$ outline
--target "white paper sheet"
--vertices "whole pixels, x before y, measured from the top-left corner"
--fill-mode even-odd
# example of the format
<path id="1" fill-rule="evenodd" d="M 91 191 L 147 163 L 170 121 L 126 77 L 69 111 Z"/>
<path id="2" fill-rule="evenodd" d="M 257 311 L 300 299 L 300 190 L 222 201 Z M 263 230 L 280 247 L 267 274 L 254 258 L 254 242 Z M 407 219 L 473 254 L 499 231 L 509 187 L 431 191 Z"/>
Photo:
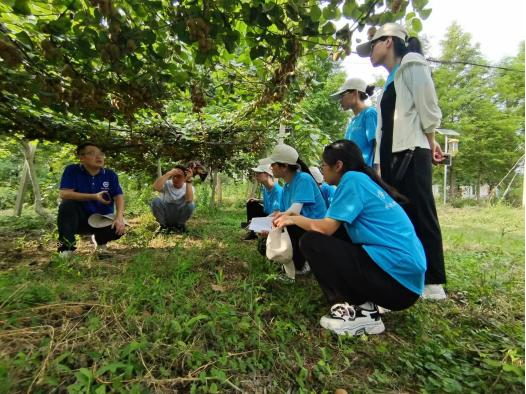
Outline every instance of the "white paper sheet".
<path id="1" fill-rule="evenodd" d="M 265 232 L 269 232 L 272 228 L 272 222 L 274 218 L 272 217 L 256 217 L 251 219 L 248 229 L 257 233 Z"/>

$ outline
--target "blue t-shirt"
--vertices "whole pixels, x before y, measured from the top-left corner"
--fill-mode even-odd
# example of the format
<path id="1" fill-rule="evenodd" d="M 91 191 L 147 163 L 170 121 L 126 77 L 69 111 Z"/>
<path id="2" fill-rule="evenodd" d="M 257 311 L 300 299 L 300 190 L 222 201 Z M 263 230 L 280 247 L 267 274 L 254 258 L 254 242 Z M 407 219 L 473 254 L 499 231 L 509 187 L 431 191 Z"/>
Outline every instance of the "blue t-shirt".
<path id="1" fill-rule="evenodd" d="M 326 216 L 342 222 L 352 242 L 361 245 L 375 263 L 407 289 L 417 294 L 422 294 L 424 286 L 424 274 L 426 270 L 426 259 L 422 245 L 416 234 L 413 226 L 402 207 L 397 203 L 380 187 L 364 173 L 352 171 L 348 171 L 342 176 Z"/>
<path id="2" fill-rule="evenodd" d="M 283 189 L 280 185 L 276 182 L 270 192 L 264 186 L 262 187 L 263 191 L 263 198 L 264 212 L 268 215 L 272 214 L 275 211 L 280 211 L 280 205 L 282 197 Z"/>
<path id="3" fill-rule="evenodd" d="M 334 185 L 330 185 L 325 182 L 324 181 L 320 187 L 320 189 L 321 193 L 325 201 L 327 208 L 330 206 L 333 197 L 335 192 L 336 188 Z"/>
<path id="4" fill-rule="evenodd" d="M 364 160 L 367 165 L 372 166 L 374 157 L 374 142 L 376 137 L 377 117 L 377 110 L 373 107 L 367 107 L 351 120 L 349 124 L 344 138 L 351 141 L 355 142 L 361 150 Z"/>
<path id="5" fill-rule="evenodd" d="M 325 217 L 326 207 L 324 200 L 319 187 L 312 176 L 304 172 L 297 172 L 294 176 L 290 183 L 285 183 L 283 189 L 283 193 L 280 210 L 283 212 L 290 208 L 293 203 L 304 203 L 300 214 L 308 218 L 315 219 L 320 219 Z"/>
<path id="6" fill-rule="evenodd" d="M 116 173 L 109 169 L 102 168 L 94 177 L 86 170 L 82 164 L 73 164 L 67 166 L 63 173 L 60 184 L 60 189 L 72 189 L 76 192 L 93 194 L 103 191 L 107 191 L 113 203 L 114 197 L 123 194 Z M 88 201 L 81 201 L 86 212 L 89 216 L 94 213 L 107 214 L 114 212 L 114 203 L 106 205 L 94 200 Z"/>
<path id="7" fill-rule="evenodd" d="M 393 68 L 389 74 L 387 79 L 384 85 L 384 91 L 390 83 L 393 83 L 394 81 L 395 76 L 400 66 L 400 64 L 396 64 Z"/>

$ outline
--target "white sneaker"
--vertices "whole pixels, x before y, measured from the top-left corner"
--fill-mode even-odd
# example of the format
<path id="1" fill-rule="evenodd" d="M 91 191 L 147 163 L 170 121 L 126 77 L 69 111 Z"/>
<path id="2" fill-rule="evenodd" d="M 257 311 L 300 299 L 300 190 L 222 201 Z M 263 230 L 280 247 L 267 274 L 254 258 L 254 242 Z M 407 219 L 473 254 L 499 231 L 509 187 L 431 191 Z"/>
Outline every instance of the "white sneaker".
<path id="1" fill-rule="evenodd" d="M 320 320 L 320 325 L 324 328 L 328 329 L 339 335 L 348 335 L 379 334 L 386 330 L 376 306 L 371 310 L 365 309 L 359 306 L 353 306 L 346 303 L 340 303 L 332 306 L 329 314 L 324 316 Z"/>
<path id="2" fill-rule="evenodd" d="M 296 271 L 295 268 L 293 261 L 289 261 L 289 262 L 283 264 L 283 268 L 286 276 L 290 279 L 294 280 L 295 278 Z"/>
<path id="3" fill-rule="evenodd" d="M 74 251 L 72 250 L 63 250 L 58 253 L 59 258 L 64 259 L 62 260 L 67 260 L 71 259 L 74 255 Z"/>
<path id="4" fill-rule="evenodd" d="M 95 237 L 95 235 L 92 235 L 91 238 L 92 243 L 95 245 L 95 252 L 98 258 L 101 259 L 105 259 L 113 257 L 112 253 L 109 251 L 106 244 L 101 245 L 97 244 Z"/>
<path id="5" fill-rule="evenodd" d="M 295 274 L 298 275 L 307 275 L 311 270 L 309 263 L 306 260 L 301 270 L 295 270 Z"/>
<path id="6" fill-rule="evenodd" d="M 447 297 L 442 284 L 431 284 L 429 285 L 425 285 L 424 292 L 422 296 L 423 299 L 434 300 L 445 300 Z"/>

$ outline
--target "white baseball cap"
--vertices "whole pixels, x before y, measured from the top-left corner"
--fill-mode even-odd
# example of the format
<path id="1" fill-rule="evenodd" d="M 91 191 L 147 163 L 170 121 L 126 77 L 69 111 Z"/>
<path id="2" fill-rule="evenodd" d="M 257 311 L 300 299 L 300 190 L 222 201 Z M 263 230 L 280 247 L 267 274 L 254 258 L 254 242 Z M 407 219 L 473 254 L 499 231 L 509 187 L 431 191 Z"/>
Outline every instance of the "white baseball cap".
<path id="1" fill-rule="evenodd" d="M 257 173 L 266 173 L 273 177 L 274 176 L 272 170 L 270 166 L 270 164 L 266 164 L 262 163 L 262 160 L 260 160 L 257 167 L 255 167 L 251 168 L 251 170 Z"/>
<path id="2" fill-rule="evenodd" d="M 407 40 L 408 36 L 407 30 L 401 25 L 396 23 L 386 23 L 380 27 L 369 41 L 365 43 L 358 45 L 356 49 L 357 54 L 361 57 L 369 57 L 371 53 L 372 46 L 372 42 L 384 37 L 392 36 L 397 37 L 405 41 Z"/>
<path id="3" fill-rule="evenodd" d="M 297 164 L 297 161 L 299 156 L 297 151 L 292 147 L 288 145 L 284 144 L 277 144 L 274 148 L 270 156 L 260 161 L 261 164 L 265 164 L 280 163 L 293 165 Z"/>
<path id="4" fill-rule="evenodd" d="M 348 91 L 352 90 L 356 90 L 365 93 L 367 88 L 367 83 L 363 80 L 359 78 L 351 78 L 346 80 L 344 84 L 339 88 L 338 92 L 335 93 L 329 96 L 331 100 L 336 100 L 340 99 L 343 94 Z"/>
<path id="5" fill-rule="evenodd" d="M 309 166 L 309 170 L 312 175 L 317 183 L 319 184 L 323 183 L 324 179 L 324 178 L 319 168 L 315 166 L 311 166 L 310 168 Z"/>

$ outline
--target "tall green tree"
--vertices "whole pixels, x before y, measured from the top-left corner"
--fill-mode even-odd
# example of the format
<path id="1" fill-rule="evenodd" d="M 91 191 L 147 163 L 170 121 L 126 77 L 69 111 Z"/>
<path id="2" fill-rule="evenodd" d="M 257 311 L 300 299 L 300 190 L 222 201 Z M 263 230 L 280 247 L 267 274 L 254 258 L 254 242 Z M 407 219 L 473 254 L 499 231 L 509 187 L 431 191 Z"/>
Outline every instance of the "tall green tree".
<path id="1" fill-rule="evenodd" d="M 522 154 L 519 150 L 520 142 L 517 117 L 511 116 L 505 105 L 505 95 L 500 96 L 504 91 L 495 84 L 496 77 L 492 69 L 471 65 L 466 63 L 489 64 L 482 55 L 478 44 L 473 44 L 471 35 L 463 31 L 457 23 L 453 23 L 447 30 L 445 37 L 441 43 L 442 47 L 441 59 L 444 63 L 434 70 L 434 78 L 443 115 L 442 127 L 461 131 L 459 153 L 454 159 L 453 169 L 459 184 L 478 186 L 485 183 L 494 187 Z"/>

